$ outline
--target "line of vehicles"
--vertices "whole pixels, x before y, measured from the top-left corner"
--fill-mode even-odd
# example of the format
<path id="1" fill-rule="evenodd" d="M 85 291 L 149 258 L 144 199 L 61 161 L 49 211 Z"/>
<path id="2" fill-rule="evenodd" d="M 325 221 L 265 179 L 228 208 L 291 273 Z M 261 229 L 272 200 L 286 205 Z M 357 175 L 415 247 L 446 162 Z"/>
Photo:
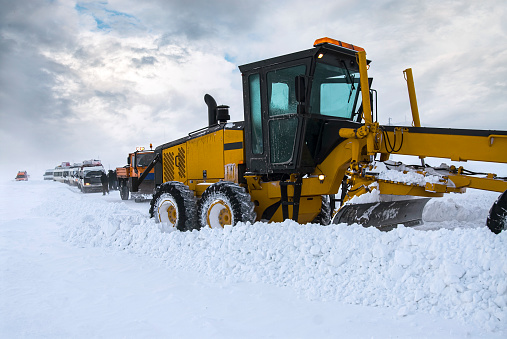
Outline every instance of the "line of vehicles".
<path id="1" fill-rule="evenodd" d="M 106 172 L 100 160 L 93 159 L 91 160 L 86 160 L 81 163 L 75 163 L 71 165 L 69 162 L 62 162 L 62 164 L 46 171 L 44 175 L 44 180 L 51 180 L 66 183 L 72 186 L 77 186 L 83 193 L 98 192 L 102 192 L 102 185 L 101 178 L 102 174 Z"/>
<path id="2" fill-rule="evenodd" d="M 68 162 L 63 162 L 58 166 L 53 169 L 46 170 L 44 174 L 44 180 L 51 180 L 66 183 L 72 186 L 77 186 L 83 193 L 96 192 L 102 191 L 102 186 L 101 179 L 102 173 L 106 173 L 110 189 L 119 189 L 121 200 L 127 200 L 130 198 L 138 202 L 151 200 L 155 187 L 155 178 L 154 169 L 151 169 L 145 173 L 146 168 L 151 164 L 155 157 L 155 151 L 150 143 L 150 150 L 138 146 L 134 152 L 128 154 L 127 161 L 127 165 L 106 172 L 100 160 L 94 159 L 72 164 Z M 142 180 L 138 179 L 144 174 Z"/>

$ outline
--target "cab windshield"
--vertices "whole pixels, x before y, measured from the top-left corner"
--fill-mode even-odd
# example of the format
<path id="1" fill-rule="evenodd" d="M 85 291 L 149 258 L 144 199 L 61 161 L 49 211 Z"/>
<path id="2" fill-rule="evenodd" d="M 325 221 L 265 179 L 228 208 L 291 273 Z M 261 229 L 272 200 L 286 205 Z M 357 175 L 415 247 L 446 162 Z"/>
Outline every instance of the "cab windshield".
<path id="1" fill-rule="evenodd" d="M 153 152 L 149 152 L 151 153 L 144 153 L 139 154 L 139 152 L 136 156 L 137 160 L 137 166 L 140 167 L 148 167 L 155 157 L 155 153 Z"/>
<path id="2" fill-rule="evenodd" d="M 317 63 L 314 74 L 310 99 L 310 113 L 348 119 L 352 119 L 353 115 L 358 109 L 360 105 L 359 72 L 345 67 L 339 67 L 322 63 Z"/>
<path id="3" fill-rule="evenodd" d="M 87 178 L 100 177 L 102 175 L 102 171 L 89 171 L 85 173 L 85 177 Z"/>

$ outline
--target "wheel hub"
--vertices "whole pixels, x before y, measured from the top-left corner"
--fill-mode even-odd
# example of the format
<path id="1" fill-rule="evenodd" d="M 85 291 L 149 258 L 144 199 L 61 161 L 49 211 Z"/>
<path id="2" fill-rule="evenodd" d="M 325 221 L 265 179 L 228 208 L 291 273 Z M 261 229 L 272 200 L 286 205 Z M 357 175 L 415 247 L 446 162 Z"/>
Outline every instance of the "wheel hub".
<path id="1" fill-rule="evenodd" d="M 173 227 L 177 224 L 178 218 L 178 212 L 175 203 L 170 199 L 165 198 L 167 199 L 162 200 L 158 205 L 158 218 L 161 223 L 168 223 L 170 227 L 171 226 Z"/>
<path id="2" fill-rule="evenodd" d="M 212 228 L 220 227 L 222 228 L 226 225 L 232 225 L 232 213 L 229 206 L 225 201 L 221 200 L 216 200 L 218 201 L 213 202 L 209 208 L 207 214 L 207 221 L 208 225 Z"/>
<path id="3" fill-rule="evenodd" d="M 171 204 L 167 210 L 168 218 L 168 219 L 171 224 L 175 224 L 177 220 L 177 213 L 175 207 L 172 205 Z"/>

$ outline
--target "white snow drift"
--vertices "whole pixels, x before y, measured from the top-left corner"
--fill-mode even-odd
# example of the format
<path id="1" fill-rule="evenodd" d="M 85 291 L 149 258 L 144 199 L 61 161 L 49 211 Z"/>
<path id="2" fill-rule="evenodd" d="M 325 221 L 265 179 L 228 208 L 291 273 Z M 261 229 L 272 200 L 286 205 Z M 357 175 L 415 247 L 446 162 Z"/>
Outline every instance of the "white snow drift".
<path id="1" fill-rule="evenodd" d="M 262 282 L 279 286 L 289 286 L 304 297 L 316 300 L 338 301 L 353 304 L 394 308 L 401 317 L 421 311 L 447 318 L 455 318 L 496 334 L 507 333 L 507 231 L 496 236 L 484 226 L 488 210 L 498 194 L 473 190 L 465 195 L 451 195 L 430 201 L 424 213 L 427 224 L 417 229 L 401 227 L 389 232 L 357 226 L 335 225 L 324 227 L 317 225 L 299 225 L 294 222 L 241 224 L 223 229 L 203 229 L 199 231 L 162 233 L 155 221 L 147 216 L 148 204 L 141 205 L 147 210 L 133 209 L 123 202 L 108 202 L 65 189 L 64 194 L 49 197 L 36 212 L 59 218 L 63 239 L 76 245 L 105 247 L 164 259 L 169 267 L 200 272 L 216 281 L 241 282 Z"/>

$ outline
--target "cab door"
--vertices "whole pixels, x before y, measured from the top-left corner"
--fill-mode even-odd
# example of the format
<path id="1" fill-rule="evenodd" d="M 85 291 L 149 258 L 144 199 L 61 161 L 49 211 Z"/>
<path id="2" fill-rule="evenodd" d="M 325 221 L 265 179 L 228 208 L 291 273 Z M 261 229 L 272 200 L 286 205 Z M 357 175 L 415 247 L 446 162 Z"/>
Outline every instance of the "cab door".
<path id="1" fill-rule="evenodd" d="M 243 80 L 245 108 L 245 151 L 248 170 L 255 173 L 271 173 L 290 172 L 295 169 L 299 158 L 300 149 L 301 131 L 303 123 L 303 117 L 298 115 L 295 87 L 297 76 L 306 75 L 310 65 L 310 59 L 306 58 L 277 64 L 272 66 L 260 68 L 249 74 L 244 74 Z"/>
<path id="2" fill-rule="evenodd" d="M 306 71 L 306 65 L 302 64 L 297 64 L 288 67 L 268 69 L 266 73 L 266 96 L 267 118 L 268 141 L 269 147 L 269 170 L 276 172 L 287 170 L 292 170 L 295 168 L 299 151 L 298 147 L 302 118 L 297 113 L 297 104 L 295 90 L 295 80 L 297 76 L 305 75 Z"/>

